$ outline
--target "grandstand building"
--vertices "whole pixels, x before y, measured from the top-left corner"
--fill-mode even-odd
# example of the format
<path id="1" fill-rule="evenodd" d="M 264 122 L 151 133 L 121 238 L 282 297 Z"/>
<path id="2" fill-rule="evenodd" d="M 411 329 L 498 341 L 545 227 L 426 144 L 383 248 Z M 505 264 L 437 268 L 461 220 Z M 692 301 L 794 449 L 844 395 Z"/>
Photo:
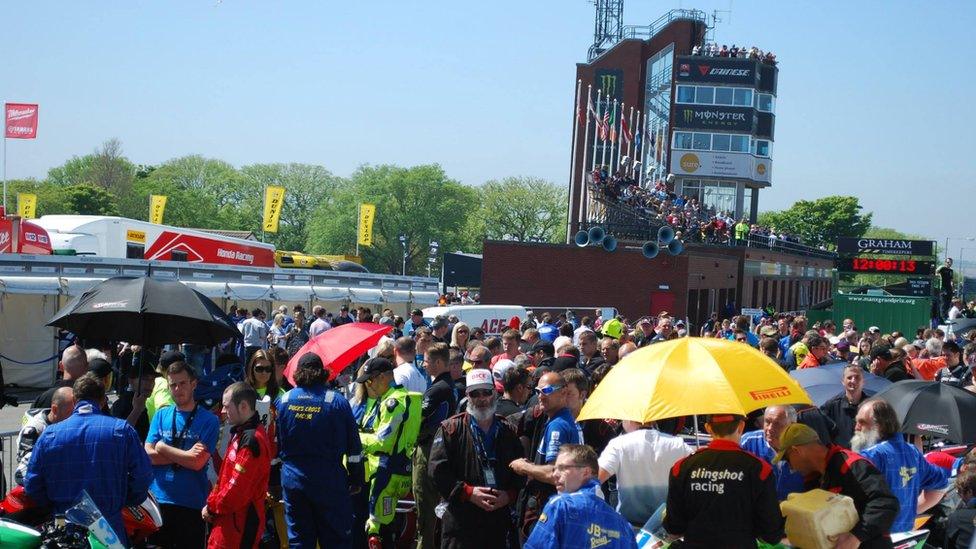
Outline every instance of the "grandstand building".
<path id="1" fill-rule="evenodd" d="M 612 120 L 621 115 L 641 138 L 638 144 L 601 139 L 599 124 L 591 124 L 588 131 L 575 131 L 573 147 L 574 154 L 570 190 L 571 233 L 594 222 L 635 222 L 624 219 L 631 213 L 614 211 L 614 204 L 605 204 L 592 182 L 592 172 L 605 165 L 611 174 L 629 170 L 642 187 L 650 189 L 659 181 L 666 181 L 668 190 L 739 219 L 745 217 L 754 222 L 757 214 L 760 190 L 771 185 L 776 93 L 778 70 L 774 61 L 742 55 L 735 58 L 706 55 L 708 28 L 704 12 L 693 10 L 673 10 L 648 26 L 622 26 L 609 49 L 591 50 L 591 60 L 577 65 L 577 78 L 582 84 L 583 102 L 588 94 L 598 114 L 609 112 Z M 636 121 L 630 109 L 641 113 Z M 614 109 L 622 103 L 626 110 Z M 621 149 L 627 158 L 621 161 Z"/>
<path id="2" fill-rule="evenodd" d="M 835 254 L 759 229 L 740 239 L 730 233 L 729 218 L 756 220 L 760 190 L 770 186 L 778 72 L 774 57 L 747 50 L 746 55 L 724 56 L 709 47 L 707 16 L 699 10 L 674 10 L 647 26 L 622 25 L 623 0 L 596 0 L 596 31 L 587 62 L 576 65 L 580 108 L 573 113 L 572 168 L 566 245 L 488 241 L 483 246 L 481 302 L 485 304 L 517 304 L 546 309 L 570 307 L 580 314 L 592 313 L 591 307 L 614 307 L 631 320 L 665 311 L 690 322 L 694 332 L 713 311 L 725 318 L 746 309 L 770 307 L 778 311 L 804 312 L 831 297 Z M 675 211 L 672 196 L 700 205 L 700 219 L 675 220 L 668 217 L 687 214 L 687 208 Z M 670 250 L 659 237 L 664 226 L 674 229 L 683 245 Z M 614 238 L 610 245 L 586 241 L 593 228 Z M 601 135 L 606 120 L 617 130 L 617 140 Z"/>

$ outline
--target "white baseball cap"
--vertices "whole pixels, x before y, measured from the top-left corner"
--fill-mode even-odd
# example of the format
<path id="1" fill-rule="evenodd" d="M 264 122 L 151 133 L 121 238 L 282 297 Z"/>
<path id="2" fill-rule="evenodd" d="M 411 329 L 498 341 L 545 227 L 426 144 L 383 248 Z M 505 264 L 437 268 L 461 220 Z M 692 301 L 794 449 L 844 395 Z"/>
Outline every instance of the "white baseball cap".
<path id="1" fill-rule="evenodd" d="M 495 387 L 492 372 L 486 369 L 481 368 L 477 368 L 469 371 L 466 375 L 466 385 L 465 392 L 469 393 L 474 390 L 481 389 L 490 389 L 494 390 Z"/>

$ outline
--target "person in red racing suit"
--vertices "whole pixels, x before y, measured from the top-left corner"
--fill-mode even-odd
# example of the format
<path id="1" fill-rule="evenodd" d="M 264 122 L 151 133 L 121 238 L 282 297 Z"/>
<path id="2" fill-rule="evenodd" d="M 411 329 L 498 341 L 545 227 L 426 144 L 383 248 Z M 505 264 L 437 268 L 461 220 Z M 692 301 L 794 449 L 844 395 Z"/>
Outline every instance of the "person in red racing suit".
<path id="1" fill-rule="evenodd" d="M 270 471 L 271 445 L 267 434 L 255 410 L 257 392 L 244 382 L 237 382 L 228 387 L 223 394 L 223 409 L 231 428 L 231 438 L 225 456 L 220 466 L 218 481 L 208 497 L 206 506 L 202 510 L 203 519 L 213 523 L 207 547 L 213 548 L 244 547 L 257 548 L 264 530 L 265 520 L 265 505 Z"/>

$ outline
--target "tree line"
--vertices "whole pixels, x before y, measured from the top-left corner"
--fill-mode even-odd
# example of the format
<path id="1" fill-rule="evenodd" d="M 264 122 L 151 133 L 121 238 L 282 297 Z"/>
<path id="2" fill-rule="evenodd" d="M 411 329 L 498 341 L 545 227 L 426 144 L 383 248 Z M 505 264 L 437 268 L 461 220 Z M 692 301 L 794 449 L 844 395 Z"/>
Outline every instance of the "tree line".
<path id="1" fill-rule="evenodd" d="M 88 155 L 76 156 L 49 170 L 46 178 L 8 181 L 8 196 L 29 192 L 37 195 L 37 215 L 64 214 L 113 215 L 148 221 L 150 194 L 167 195 L 164 224 L 182 227 L 249 231 L 280 249 L 317 254 L 354 254 L 359 203 L 376 204 L 372 246 L 359 249 L 367 268 L 379 272 L 400 272 L 403 255 L 399 235 L 406 236 L 407 273 L 426 273 L 428 242 L 437 240 L 442 251 L 480 252 L 485 238 L 540 242 L 564 242 L 567 210 L 565 188 L 539 178 L 512 176 L 475 186 L 455 181 L 437 164 L 404 167 L 391 165 L 362 165 L 348 177 L 337 176 L 322 165 L 296 163 L 253 164 L 237 168 L 227 162 L 198 155 L 181 156 L 156 165 L 139 165 L 125 156 L 120 141 L 112 139 Z M 286 192 L 278 232 L 261 234 L 264 188 L 270 185 L 284 186 Z"/>

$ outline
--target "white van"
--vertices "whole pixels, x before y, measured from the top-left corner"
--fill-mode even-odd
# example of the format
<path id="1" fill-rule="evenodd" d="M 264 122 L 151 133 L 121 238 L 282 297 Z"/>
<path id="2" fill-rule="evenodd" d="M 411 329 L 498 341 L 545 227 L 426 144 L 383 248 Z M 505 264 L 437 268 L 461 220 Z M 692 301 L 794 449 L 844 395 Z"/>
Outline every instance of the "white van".
<path id="1" fill-rule="evenodd" d="M 527 311 L 525 307 L 510 305 L 453 305 L 449 306 L 430 307 L 423 309 L 423 316 L 429 322 L 438 316 L 448 317 L 452 315 L 457 316 L 460 321 L 465 323 L 472 328 L 481 328 L 488 335 L 497 335 L 506 330 L 512 317 L 517 317 L 521 320 L 526 319 Z"/>

